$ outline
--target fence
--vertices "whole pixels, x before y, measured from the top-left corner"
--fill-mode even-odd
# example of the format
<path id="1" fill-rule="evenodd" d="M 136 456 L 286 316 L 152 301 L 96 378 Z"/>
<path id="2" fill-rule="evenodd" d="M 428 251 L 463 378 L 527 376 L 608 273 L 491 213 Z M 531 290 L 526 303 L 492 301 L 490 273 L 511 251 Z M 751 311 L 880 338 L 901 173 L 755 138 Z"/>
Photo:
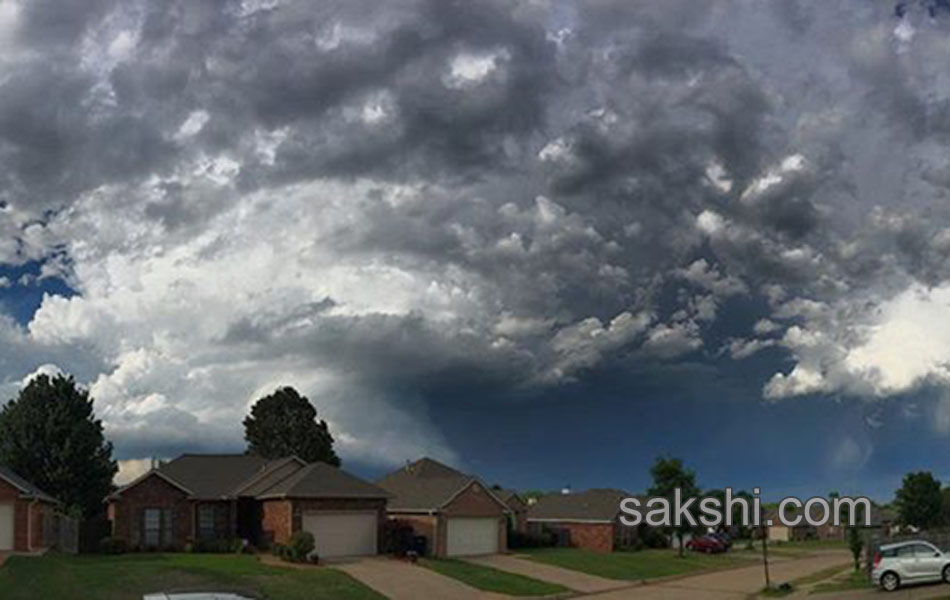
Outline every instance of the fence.
<path id="1" fill-rule="evenodd" d="M 43 536 L 44 546 L 61 552 L 73 554 L 77 553 L 79 549 L 79 536 L 80 524 L 78 519 L 58 512 L 47 513 L 43 521 Z"/>

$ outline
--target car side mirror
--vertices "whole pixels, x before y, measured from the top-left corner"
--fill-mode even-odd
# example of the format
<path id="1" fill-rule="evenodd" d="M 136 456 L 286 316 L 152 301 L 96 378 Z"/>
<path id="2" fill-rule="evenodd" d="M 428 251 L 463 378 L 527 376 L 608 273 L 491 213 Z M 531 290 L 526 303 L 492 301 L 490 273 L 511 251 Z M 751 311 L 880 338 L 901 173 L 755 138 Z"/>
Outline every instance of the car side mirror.
<path id="1" fill-rule="evenodd" d="M 934 557 L 940 557 L 943 555 L 939 552 L 935 552 L 934 555 Z"/>

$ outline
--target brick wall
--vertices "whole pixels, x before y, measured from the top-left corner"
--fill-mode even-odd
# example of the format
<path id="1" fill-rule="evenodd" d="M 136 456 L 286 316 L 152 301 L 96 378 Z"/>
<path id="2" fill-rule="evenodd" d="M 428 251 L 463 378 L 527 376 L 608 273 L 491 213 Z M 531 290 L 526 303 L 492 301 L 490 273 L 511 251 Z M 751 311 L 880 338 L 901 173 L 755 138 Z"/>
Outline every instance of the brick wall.
<path id="1" fill-rule="evenodd" d="M 529 530 L 534 533 L 539 533 L 546 529 L 566 531 L 569 537 L 571 546 L 598 552 L 608 553 L 614 551 L 615 525 L 611 523 L 555 522 L 535 522 L 529 524 Z"/>
<path id="2" fill-rule="evenodd" d="M 21 552 L 41 550 L 47 546 L 43 537 L 43 529 L 44 521 L 53 512 L 53 506 L 43 502 L 35 502 L 30 499 L 21 499 L 19 490 L 6 482 L 0 479 L 0 503 L 14 503 L 14 550 Z"/>
<path id="3" fill-rule="evenodd" d="M 292 502 L 284 499 L 262 500 L 261 507 L 261 543 L 265 548 L 274 543 L 286 544 L 289 540 L 292 530 Z"/>
<path id="4" fill-rule="evenodd" d="M 119 500 L 113 501 L 111 512 L 113 519 L 113 535 L 126 540 L 131 547 L 139 547 L 144 544 L 143 531 L 143 513 L 146 508 L 171 509 L 173 514 L 172 533 L 172 548 L 181 548 L 195 537 L 195 517 L 194 506 L 185 493 L 158 476 L 152 476 L 143 480 L 135 486 L 124 491 Z"/>

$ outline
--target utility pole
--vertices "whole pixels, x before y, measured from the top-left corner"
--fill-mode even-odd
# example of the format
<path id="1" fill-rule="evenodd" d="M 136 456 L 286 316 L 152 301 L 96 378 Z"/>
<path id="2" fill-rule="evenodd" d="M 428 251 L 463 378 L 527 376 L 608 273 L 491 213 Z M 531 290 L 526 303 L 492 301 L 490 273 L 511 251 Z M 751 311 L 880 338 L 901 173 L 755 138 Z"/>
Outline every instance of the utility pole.
<path id="1" fill-rule="evenodd" d="M 763 524 L 761 528 L 762 548 L 764 572 L 765 576 L 766 589 L 771 588 L 770 581 L 767 546 L 767 527 Z"/>

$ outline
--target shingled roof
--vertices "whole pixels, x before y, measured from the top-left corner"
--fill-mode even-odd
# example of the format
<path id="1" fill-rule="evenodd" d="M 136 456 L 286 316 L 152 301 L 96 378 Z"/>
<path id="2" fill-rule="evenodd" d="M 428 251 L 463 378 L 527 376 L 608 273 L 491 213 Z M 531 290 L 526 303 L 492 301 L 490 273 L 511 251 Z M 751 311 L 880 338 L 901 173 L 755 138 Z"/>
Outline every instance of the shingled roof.
<path id="1" fill-rule="evenodd" d="M 259 494 L 258 498 L 284 497 L 305 498 L 387 498 L 391 495 L 381 488 L 354 476 L 342 470 L 323 463 L 312 463 L 271 487 L 266 491 Z"/>
<path id="2" fill-rule="evenodd" d="M 0 479 L 7 481 L 10 485 L 19 490 L 24 497 L 37 499 L 53 503 L 58 503 L 57 500 L 45 492 L 4 465 L 0 464 Z"/>
<path id="3" fill-rule="evenodd" d="M 191 498 L 207 500 L 243 497 L 265 498 L 288 497 L 317 498 L 342 497 L 387 498 L 387 492 L 340 469 L 323 463 L 308 463 L 296 457 L 287 457 L 274 460 L 251 456 L 234 454 L 185 454 L 151 471 L 115 492 L 110 497 L 115 498 L 148 477 L 157 476 L 183 491 Z"/>
<path id="4" fill-rule="evenodd" d="M 479 481 L 477 477 L 466 474 L 432 459 L 426 457 L 409 464 L 380 479 L 377 484 L 392 495 L 387 505 L 390 511 L 432 511 L 440 509 L 473 482 Z M 507 506 L 491 491 L 492 496 L 502 505 Z"/>
<path id="5" fill-rule="evenodd" d="M 620 502 L 631 495 L 622 490 L 608 489 L 592 489 L 582 492 L 574 492 L 565 494 L 557 493 L 549 494 L 539 497 L 535 503 L 529 506 L 526 519 L 537 521 L 561 521 L 610 522 L 614 521 L 620 511 Z"/>
<path id="6" fill-rule="evenodd" d="M 254 476 L 265 470 L 272 461 L 265 458 L 240 454 L 185 454 L 160 466 L 157 471 L 189 490 L 194 497 L 204 499 L 214 499 L 231 497 L 238 488 Z"/>

